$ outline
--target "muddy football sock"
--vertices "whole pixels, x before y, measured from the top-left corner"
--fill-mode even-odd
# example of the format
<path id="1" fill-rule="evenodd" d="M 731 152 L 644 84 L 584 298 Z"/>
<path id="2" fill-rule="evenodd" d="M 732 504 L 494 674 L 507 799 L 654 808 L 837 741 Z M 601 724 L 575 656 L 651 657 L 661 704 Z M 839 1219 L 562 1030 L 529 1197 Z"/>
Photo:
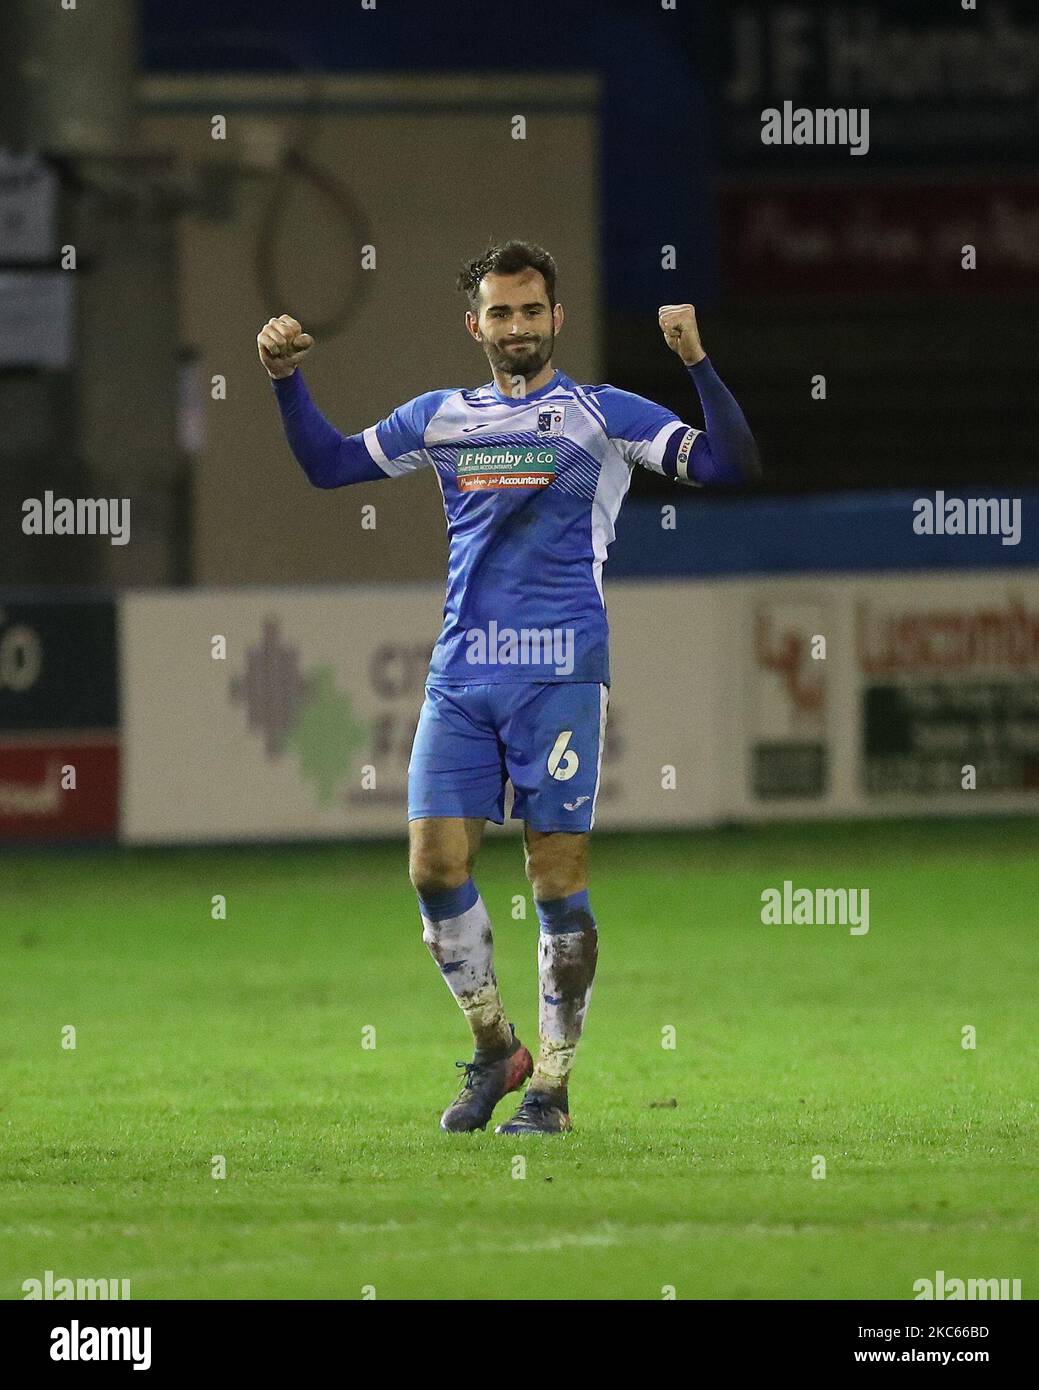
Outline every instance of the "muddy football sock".
<path id="1" fill-rule="evenodd" d="M 597 959 L 597 930 L 586 890 L 556 900 L 535 902 L 540 924 L 538 953 L 539 975 L 539 1020 L 540 1048 L 530 1084 L 532 1090 L 565 1094 L 588 1007 Z"/>
<path id="2" fill-rule="evenodd" d="M 512 1048 L 512 1031 L 503 1009 L 493 965 L 493 939 L 489 915 L 471 878 L 458 888 L 435 894 L 418 894 L 423 926 L 423 939 L 466 1018 L 472 1031 L 478 1060 L 490 1060 L 505 1054 Z"/>

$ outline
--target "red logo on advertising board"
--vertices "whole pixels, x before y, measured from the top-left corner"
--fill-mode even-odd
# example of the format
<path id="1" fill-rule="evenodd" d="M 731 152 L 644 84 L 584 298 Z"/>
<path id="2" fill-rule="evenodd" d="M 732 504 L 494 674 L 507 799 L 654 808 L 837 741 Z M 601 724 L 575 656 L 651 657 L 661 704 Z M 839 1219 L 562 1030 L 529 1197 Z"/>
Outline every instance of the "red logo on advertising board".
<path id="1" fill-rule="evenodd" d="M 119 749 L 116 735 L 80 742 L 73 736 L 66 740 L 42 742 L 23 740 L 0 743 L 0 839 L 25 840 L 114 837 L 118 827 Z M 75 789 L 64 789 L 62 768 L 75 768 Z"/>

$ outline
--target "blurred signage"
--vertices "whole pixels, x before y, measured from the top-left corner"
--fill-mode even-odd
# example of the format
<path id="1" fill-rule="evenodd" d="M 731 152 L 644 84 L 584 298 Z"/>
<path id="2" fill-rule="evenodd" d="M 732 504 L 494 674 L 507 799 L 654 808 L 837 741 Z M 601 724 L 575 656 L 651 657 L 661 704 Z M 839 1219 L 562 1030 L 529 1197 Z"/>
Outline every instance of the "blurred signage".
<path id="1" fill-rule="evenodd" d="M 400 836 L 406 834 L 408 765 L 431 653 L 442 617 L 443 587 L 396 585 L 373 596 L 363 588 L 326 590 L 261 589 L 235 593 L 127 594 L 121 604 L 124 762 L 122 834 L 130 842 Z M 719 784 L 713 763 L 723 754 L 710 724 L 685 718 L 687 703 L 701 709 L 712 700 L 716 675 L 698 656 L 711 637 L 715 609 L 691 610 L 682 585 L 617 586 L 611 593 L 612 658 L 621 676 L 611 701 L 595 824 L 607 828 L 640 828 L 710 821 Z M 660 632 L 681 629 L 685 637 L 681 654 L 668 653 L 667 679 L 662 678 Z M 198 633 L 220 633 L 227 638 L 226 660 L 214 660 Z M 675 785 L 662 789 L 662 767 L 677 769 Z"/>
<path id="2" fill-rule="evenodd" d="M 0 732 L 0 840 L 37 841 L 115 838 L 118 829 L 119 749 L 117 736 L 94 740 L 64 739 L 55 734 L 44 740 L 14 741 Z M 75 787 L 62 785 L 70 779 L 70 769 L 74 769 Z"/>
<path id="3" fill-rule="evenodd" d="M 725 590 L 730 630 L 743 631 L 745 686 L 741 787 L 735 787 L 729 814 L 762 820 L 779 817 L 1034 811 L 1039 807 L 1039 573 L 1022 569 L 1001 576 L 982 570 L 958 576 L 833 576 L 821 601 L 818 577 L 737 581 Z M 825 658 L 812 660 L 819 635 L 826 637 Z"/>
<path id="4" fill-rule="evenodd" d="M 53 172 L 38 156 L 31 154 L 17 155 L 0 147 L 0 263 L 44 261 L 51 259 L 55 253 L 55 214 L 57 179 Z"/>
<path id="5" fill-rule="evenodd" d="M 788 578 L 613 585 L 610 597 L 615 675 L 596 824 L 604 829 L 678 827 L 736 819 L 1035 811 L 1039 804 L 1039 573 L 1020 570 L 936 577 L 892 575 Z M 373 596 L 351 589 L 129 594 L 119 601 L 119 653 L 114 602 L 16 602 L 0 596 L 0 841 L 120 837 L 140 842 L 402 836 L 406 827 L 407 766 L 443 591 L 430 583 Z M 214 660 L 208 636 L 226 637 L 226 660 Z M 660 633 L 681 630 L 682 642 L 662 648 Z"/>
<path id="6" fill-rule="evenodd" d="M 863 789 L 867 795 L 957 793 L 973 778 L 975 792 L 1039 792 L 1039 604 L 1011 590 L 1001 601 L 976 602 L 965 588 L 958 600 L 938 606 L 916 600 L 912 594 L 880 604 L 863 597 L 856 605 L 857 658 L 862 677 Z"/>
<path id="7" fill-rule="evenodd" d="M 406 826 L 407 769 L 432 646 L 437 633 L 442 591 L 431 585 L 420 592 L 410 586 L 375 596 L 352 590 L 260 589 L 240 592 L 132 593 L 121 604 L 122 689 L 126 770 L 122 814 L 123 836 L 132 841 L 288 839 L 401 833 Z M 199 631 L 222 634 L 227 654 L 214 660 L 208 640 L 200 646 Z"/>
<path id="8" fill-rule="evenodd" d="M 827 772 L 825 659 L 819 659 L 819 639 L 824 639 L 827 628 L 824 605 L 818 602 L 762 603 L 754 612 L 754 730 L 752 776 L 756 796 L 762 799 L 793 796 L 818 797 L 825 793 Z"/>
<path id="9" fill-rule="evenodd" d="M 847 162 L 847 151 L 836 147 L 766 146 L 761 141 L 762 113 L 790 101 L 802 108 L 868 108 L 870 115 L 870 152 L 861 164 L 908 161 L 922 164 L 950 155 L 958 160 L 986 154 L 1032 162 L 1035 148 L 1036 101 L 1039 96 L 1039 12 L 1030 0 L 981 0 L 975 9 L 964 9 L 958 0 L 942 6 L 931 0 L 861 0 L 861 4 L 814 0 L 777 4 L 766 0 L 746 0 L 721 10 L 724 46 L 721 125 L 723 158 L 735 164 L 808 167 Z"/>
<path id="10" fill-rule="evenodd" d="M 0 730 L 17 731 L 115 729 L 118 724 L 118 691 L 116 645 L 116 609 L 113 601 L 68 601 L 53 599 L 37 602 L 6 598 L 0 590 Z"/>
<path id="11" fill-rule="evenodd" d="M 119 766 L 119 711 L 115 604 L 113 600 L 79 601 L 9 599 L 0 592 L 0 841 L 114 838 L 118 828 Z"/>
<path id="12" fill-rule="evenodd" d="M 721 194 L 723 276 L 731 293 L 796 295 L 871 294 L 896 292 L 968 295 L 987 292 L 1039 290 L 1039 182 L 977 184 L 951 187 L 910 185 L 784 185 L 731 187 Z M 976 247 L 975 269 L 964 269 L 964 247 Z"/>
<path id="13" fill-rule="evenodd" d="M 73 313 L 72 273 L 68 271 L 28 270 L 0 273 L 0 318 L 6 329 L 0 337 L 0 367 L 38 366 L 60 369 L 70 365 L 72 353 Z"/>

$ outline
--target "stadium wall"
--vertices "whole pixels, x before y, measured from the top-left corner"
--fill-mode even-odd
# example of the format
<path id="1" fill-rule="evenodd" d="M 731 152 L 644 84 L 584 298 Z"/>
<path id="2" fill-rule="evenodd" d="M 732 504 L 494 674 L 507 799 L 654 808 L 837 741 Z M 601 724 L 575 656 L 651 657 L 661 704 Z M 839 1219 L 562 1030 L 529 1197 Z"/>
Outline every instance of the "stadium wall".
<path id="1" fill-rule="evenodd" d="M 1022 568 L 961 573 L 812 575 L 618 582 L 608 587 L 614 681 L 596 825 L 602 829 L 676 828 L 747 820 L 1039 812 L 1039 569 Z M 0 594 L 0 842 L 112 839 L 154 844 L 401 836 L 405 823 L 407 761 L 443 600 L 440 584 L 127 593 L 118 600 Z"/>
<path id="2" fill-rule="evenodd" d="M 783 496 L 704 494 L 680 490 L 652 498 L 629 498 L 624 505 L 608 564 L 611 579 L 711 576 L 824 574 L 870 572 L 927 572 L 1039 567 L 1039 488 L 1023 488 L 993 500 L 1007 512 L 1016 504 L 1019 508 L 1016 538 L 999 534 L 953 534 L 943 526 L 938 534 L 922 534 L 915 528 L 919 502 L 939 498 L 981 500 L 1006 491 L 979 484 L 966 488 L 948 488 L 941 494 L 909 489 L 857 493 Z M 663 524 L 669 507 L 674 507 L 674 523 Z"/>
<path id="3" fill-rule="evenodd" d="M 596 827 L 612 830 L 702 826 L 726 821 L 1030 812 L 1039 811 L 1039 568 L 955 574 L 839 574 L 613 582 L 608 588 L 613 684 Z M 136 844 L 398 837 L 405 827 L 408 762 L 430 651 L 441 621 L 442 587 L 404 584 L 392 587 L 209 589 L 184 594 L 132 591 L 118 599 L 0 594 L 0 840 L 4 842 L 122 840 Z"/>
<path id="4" fill-rule="evenodd" d="M 255 335 L 272 314 L 293 313 L 318 339 L 304 373 L 318 406 L 343 433 L 360 432 L 408 400 L 433 388 L 481 385 L 488 377 L 486 358 L 464 331 L 465 299 L 454 287 L 460 265 L 497 238 L 524 235 L 548 244 L 567 270 L 566 366 L 579 380 L 601 381 L 599 82 L 593 74 L 458 72 L 424 76 L 400 74 L 278 76 L 257 74 L 151 76 L 141 81 L 142 140 L 194 171 L 196 207 L 180 224 L 183 335 L 198 363 L 206 394 L 205 429 L 195 466 L 192 581 L 207 584 L 409 581 L 440 577 L 446 562 L 442 501 L 431 469 L 390 488 L 366 484 L 332 496 L 309 487 L 285 443 L 271 386 L 256 356 Z M 360 529 L 361 508 L 375 504 L 378 532 Z M 525 139 L 512 138 L 514 113 L 526 113 Z M 547 184 L 562 196 L 532 201 L 531 191 Z M 214 116 L 226 119 L 226 139 L 212 139 Z"/>

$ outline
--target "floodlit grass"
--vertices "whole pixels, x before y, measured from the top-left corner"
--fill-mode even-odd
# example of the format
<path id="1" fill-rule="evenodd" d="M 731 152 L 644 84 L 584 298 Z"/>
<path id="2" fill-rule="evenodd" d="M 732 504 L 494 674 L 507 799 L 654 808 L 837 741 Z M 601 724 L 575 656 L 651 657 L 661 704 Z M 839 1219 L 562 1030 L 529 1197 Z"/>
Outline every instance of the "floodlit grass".
<path id="1" fill-rule="evenodd" d="M 400 846 L 6 854 L 0 872 L 0 1297 L 19 1298 L 28 1277 L 130 1278 L 133 1298 L 358 1298 L 371 1285 L 379 1298 L 658 1298 L 672 1284 L 679 1298 L 912 1298 L 916 1278 L 1021 1277 L 1025 1299 L 1039 1288 L 1036 1008 L 1039 823 L 1006 822 L 767 828 L 666 836 L 594 838 L 592 900 L 600 928 L 600 970 L 571 1092 L 574 1133 L 548 1139 L 442 1135 L 436 1119 L 459 1084 L 453 1061 L 470 1055 L 466 1026 L 426 952 Z M 488 843 L 476 876 L 495 923 L 502 993 L 521 1037 L 536 1048 L 535 918 L 512 920 L 512 895 L 527 892 L 516 841 Z M 788 878 L 798 886 L 869 887 L 871 931 L 858 938 L 839 926 L 762 926 L 760 893 Z M 210 920 L 212 895 L 227 896 L 227 922 Z M 76 1050 L 61 1048 L 63 1026 L 75 1025 Z M 977 1028 L 977 1049 L 960 1046 L 964 1026 Z M 226 1157 L 226 1179 L 211 1177 L 213 1156 Z M 363 1027 L 375 1027 L 375 1049 L 361 1048 Z M 513 1177 L 515 1155 L 526 1158 L 526 1178 Z M 825 1179 L 811 1177 L 816 1156 L 826 1159 Z M 666 1026 L 675 1028 L 676 1048 L 661 1047 Z"/>

